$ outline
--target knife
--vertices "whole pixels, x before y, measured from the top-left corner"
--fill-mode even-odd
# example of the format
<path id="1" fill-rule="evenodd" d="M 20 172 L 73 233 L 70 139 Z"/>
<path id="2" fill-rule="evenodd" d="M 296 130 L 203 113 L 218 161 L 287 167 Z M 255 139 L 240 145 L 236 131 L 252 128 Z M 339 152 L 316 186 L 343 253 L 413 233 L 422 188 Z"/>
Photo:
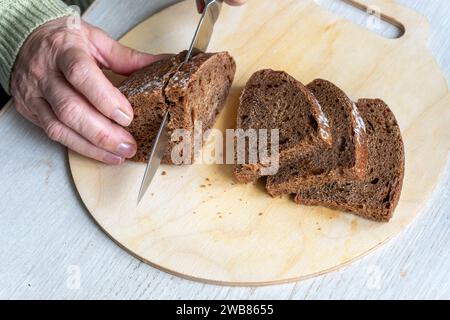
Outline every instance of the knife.
<path id="1" fill-rule="evenodd" d="M 214 26 L 219 17 L 222 5 L 222 0 L 196 0 L 198 10 L 202 13 L 200 20 L 191 43 L 187 54 L 183 63 L 179 66 L 178 70 L 189 61 L 194 53 L 198 51 L 205 52 L 207 49 L 214 30 Z M 164 115 L 158 132 L 151 150 L 147 165 L 141 185 L 138 197 L 137 204 L 139 204 L 149 187 L 159 167 L 169 144 L 169 139 L 167 130 L 167 126 L 169 117 L 169 111 L 167 110 Z"/>

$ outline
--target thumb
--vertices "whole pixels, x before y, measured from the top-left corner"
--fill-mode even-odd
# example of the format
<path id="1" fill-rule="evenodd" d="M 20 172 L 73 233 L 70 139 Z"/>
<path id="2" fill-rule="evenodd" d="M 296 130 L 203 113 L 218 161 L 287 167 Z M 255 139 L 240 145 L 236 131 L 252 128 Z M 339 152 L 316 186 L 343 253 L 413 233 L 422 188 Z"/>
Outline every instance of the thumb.
<path id="1" fill-rule="evenodd" d="M 168 55 L 153 55 L 140 52 L 121 44 L 110 37 L 106 33 L 100 29 L 89 26 L 89 37 L 95 52 L 93 53 L 98 62 L 99 62 L 105 67 L 118 74 L 124 75 L 128 75 L 146 66 L 164 58 Z"/>

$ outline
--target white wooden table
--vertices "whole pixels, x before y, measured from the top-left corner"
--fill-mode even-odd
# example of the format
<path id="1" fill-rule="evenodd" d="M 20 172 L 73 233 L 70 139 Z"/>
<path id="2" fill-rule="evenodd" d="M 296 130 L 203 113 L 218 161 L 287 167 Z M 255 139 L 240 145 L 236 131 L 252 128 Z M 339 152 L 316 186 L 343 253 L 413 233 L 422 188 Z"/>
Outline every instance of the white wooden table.
<path id="1" fill-rule="evenodd" d="M 64 149 L 48 140 L 42 132 L 21 118 L 10 106 L 0 112 L 0 298 L 7 299 L 19 298 L 24 299 L 82 299 L 86 298 L 111 299 L 316 299 L 324 298 L 347 299 L 450 298 L 450 232 L 450 163 L 437 191 L 419 218 L 402 234 L 368 256 L 339 271 L 298 283 L 258 288 L 239 288 L 212 286 L 181 279 L 164 273 L 142 263 L 119 248 L 93 222 L 78 196 L 72 182 Z M 118 37 L 132 26 L 175 0 L 135 0 L 131 1 L 99 0 L 86 15 L 86 19 Z M 431 25 L 430 48 L 450 82 L 450 0 L 423 1 L 419 0 L 401 0 L 400 3 L 420 11 L 429 18 Z"/>

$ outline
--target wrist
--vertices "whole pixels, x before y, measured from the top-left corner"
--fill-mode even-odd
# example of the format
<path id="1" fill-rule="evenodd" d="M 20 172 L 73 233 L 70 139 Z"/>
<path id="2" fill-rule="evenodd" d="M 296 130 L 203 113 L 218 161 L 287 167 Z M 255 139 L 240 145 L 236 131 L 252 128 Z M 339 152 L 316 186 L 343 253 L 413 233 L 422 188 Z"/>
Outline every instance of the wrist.
<path id="1" fill-rule="evenodd" d="M 7 0 L 0 3 L 0 82 L 6 92 L 10 93 L 10 86 L 11 74 L 15 64 L 18 55 L 23 45 L 29 36 L 38 28 L 47 22 L 69 15 L 71 11 L 62 1 L 58 0 L 28 1 L 22 0 Z"/>

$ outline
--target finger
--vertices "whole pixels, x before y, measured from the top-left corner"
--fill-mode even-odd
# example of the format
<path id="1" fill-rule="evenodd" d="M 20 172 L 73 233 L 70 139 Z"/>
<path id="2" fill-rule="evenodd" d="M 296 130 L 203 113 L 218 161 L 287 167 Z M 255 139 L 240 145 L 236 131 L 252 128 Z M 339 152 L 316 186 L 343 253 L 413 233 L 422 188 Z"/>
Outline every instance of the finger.
<path id="1" fill-rule="evenodd" d="M 100 148 L 116 154 L 121 157 L 130 158 L 135 155 L 137 148 L 133 136 L 121 127 L 113 123 L 102 115 L 72 88 L 68 84 L 62 77 L 54 77 L 48 80 L 48 85 L 43 95 L 49 103 L 57 118 L 64 124 L 76 132 L 96 146 Z"/>
<path id="2" fill-rule="evenodd" d="M 107 35 L 103 30 L 89 26 L 89 36 L 96 50 L 93 54 L 100 63 L 107 68 L 118 74 L 124 75 L 128 75 L 146 66 L 164 58 L 168 55 L 152 55 L 140 52 L 125 46 L 116 41 Z"/>
<path id="3" fill-rule="evenodd" d="M 225 0 L 226 3 L 230 5 L 237 6 L 245 4 L 248 1 L 246 0 Z"/>
<path id="4" fill-rule="evenodd" d="M 204 11 L 205 7 L 205 0 L 196 0 L 197 9 L 199 13 L 202 13 Z"/>
<path id="5" fill-rule="evenodd" d="M 89 100 L 94 107 L 107 117 L 113 120 L 123 126 L 129 126 L 133 118 L 133 109 L 128 101 L 111 83 L 105 76 L 91 56 L 82 49 L 71 48 L 63 53 L 58 57 L 57 62 L 59 68 L 69 83 L 85 97 Z"/>
<path id="6" fill-rule="evenodd" d="M 49 105 L 44 99 L 38 98 L 33 98 L 32 102 L 33 106 L 37 113 L 41 126 L 52 140 L 62 144 L 74 151 L 79 153 L 85 156 L 108 164 L 119 165 L 123 163 L 124 159 L 95 146 L 83 138 L 82 137 L 59 121 Z"/>
<path id="7" fill-rule="evenodd" d="M 206 3 L 205 4 L 205 0 L 196 0 L 197 9 L 199 13 L 202 13 L 204 11 Z M 247 0 L 225 0 L 226 3 L 230 5 L 235 6 L 244 4 Z"/>

